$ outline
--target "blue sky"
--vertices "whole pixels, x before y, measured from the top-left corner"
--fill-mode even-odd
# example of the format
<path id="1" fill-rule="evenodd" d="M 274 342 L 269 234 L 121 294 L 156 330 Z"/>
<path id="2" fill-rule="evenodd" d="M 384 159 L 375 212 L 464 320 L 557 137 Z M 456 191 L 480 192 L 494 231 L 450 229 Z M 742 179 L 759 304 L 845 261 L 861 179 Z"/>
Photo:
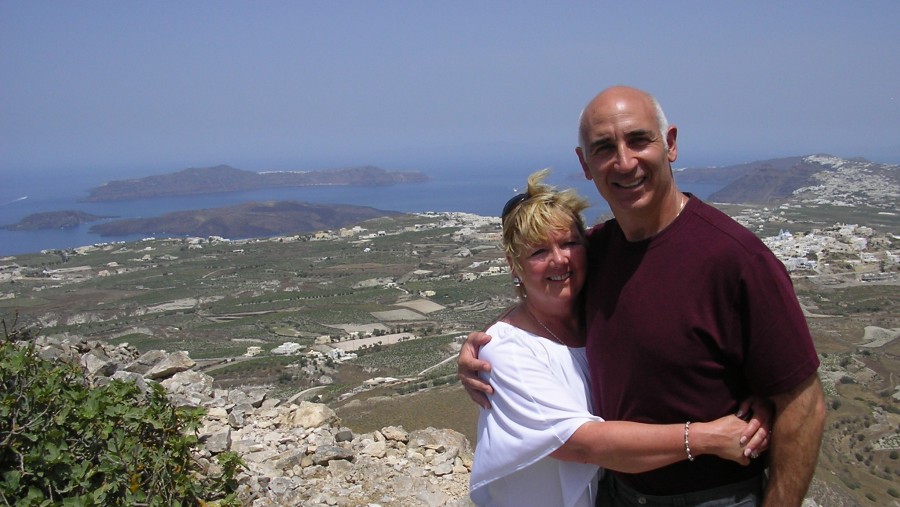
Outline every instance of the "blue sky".
<path id="1" fill-rule="evenodd" d="M 483 161 L 530 165 L 527 171 L 561 161 L 578 170 L 573 152 L 578 111 L 597 92 L 608 85 L 629 84 L 654 92 L 679 130 L 679 166 L 720 165 L 819 152 L 900 164 L 900 1 L 743 2 L 699 1 L 674 2 L 400 1 L 153 1 L 95 1 L 61 2 L 0 0 L 0 175 L 23 171 L 103 171 L 115 173 L 158 173 L 224 163 L 248 170 L 307 169 L 363 164 L 426 170 Z"/>

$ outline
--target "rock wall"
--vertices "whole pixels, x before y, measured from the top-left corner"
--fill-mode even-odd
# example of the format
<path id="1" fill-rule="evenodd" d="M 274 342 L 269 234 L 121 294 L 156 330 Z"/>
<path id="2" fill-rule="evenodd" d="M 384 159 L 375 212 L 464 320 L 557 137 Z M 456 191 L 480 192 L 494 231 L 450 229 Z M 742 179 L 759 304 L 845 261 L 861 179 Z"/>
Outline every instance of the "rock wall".
<path id="1" fill-rule="evenodd" d="M 185 352 L 148 351 L 142 354 L 129 344 L 114 345 L 65 335 L 39 338 L 34 343 L 42 358 L 80 363 L 89 382 L 96 386 L 114 379 L 133 381 L 145 391 L 148 382 L 158 382 L 167 390 L 170 400 L 177 406 L 203 407 L 208 411 L 198 432 L 201 445 L 195 455 L 210 476 L 217 473 L 214 455 L 232 450 L 244 460 L 246 468 L 239 476 L 239 497 L 245 505 L 255 507 L 293 506 L 359 506 L 376 507 L 437 506 L 457 507 L 473 505 L 468 498 L 468 483 L 473 455 L 468 440 L 457 431 L 431 428 L 412 431 L 390 426 L 371 433 L 357 434 L 343 426 L 333 410 L 322 404 L 270 398 L 265 387 L 223 390 L 213 388 L 213 378 L 193 369 L 196 365 Z"/>

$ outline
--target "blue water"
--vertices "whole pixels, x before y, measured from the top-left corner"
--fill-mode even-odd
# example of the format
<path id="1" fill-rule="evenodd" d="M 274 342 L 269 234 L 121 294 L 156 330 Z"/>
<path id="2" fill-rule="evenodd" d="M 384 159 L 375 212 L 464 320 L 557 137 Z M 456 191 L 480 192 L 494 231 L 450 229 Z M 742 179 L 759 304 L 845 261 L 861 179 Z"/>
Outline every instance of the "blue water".
<path id="1" fill-rule="evenodd" d="M 96 215 L 123 218 L 148 218 L 175 211 L 223 207 L 253 201 L 292 200 L 316 203 L 337 203 L 359 205 L 404 212 L 459 211 L 497 217 L 506 200 L 514 194 L 514 188 L 522 189 L 531 170 L 480 170 L 470 167 L 468 171 L 438 170 L 427 172 L 432 180 L 424 183 L 374 187 L 330 187 L 284 188 L 181 197 L 98 203 L 78 202 L 88 195 L 88 190 L 103 183 L 104 179 L 97 175 L 73 174 L 52 176 L 19 174 L 5 177 L 0 189 L 0 225 L 15 224 L 29 214 L 51 211 L 76 210 Z M 0 228 L 0 256 L 38 252 L 42 250 L 69 248 L 104 242 L 139 240 L 143 235 L 104 237 L 88 232 L 95 222 L 70 229 L 31 231 L 10 231 Z M 584 215 L 591 224 L 610 211 L 590 182 L 578 177 L 577 170 L 571 168 L 551 174 L 550 182 L 560 187 L 574 187 L 594 204 Z M 683 189 L 704 198 L 720 187 L 712 185 L 687 185 Z"/>

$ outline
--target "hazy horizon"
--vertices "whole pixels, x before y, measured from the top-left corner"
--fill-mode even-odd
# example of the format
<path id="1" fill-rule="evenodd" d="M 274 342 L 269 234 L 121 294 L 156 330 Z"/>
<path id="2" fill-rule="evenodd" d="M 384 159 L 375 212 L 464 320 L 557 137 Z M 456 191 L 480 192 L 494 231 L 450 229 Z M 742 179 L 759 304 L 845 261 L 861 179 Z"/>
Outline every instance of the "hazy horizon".
<path id="1" fill-rule="evenodd" d="M 100 1 L 74 2 L 0 2 L 0 177 L 24 171 L 133 177 L 222 164 L 253 171 L 376 165 L 387 169 L 441 171 L 521 166 L 522 174 L 550 165 L 563 172 L 579 170 L 573 152 L 578 111 L 597 91 L 613 84 L 631 84 L 656 94 L 679 131 L 679 167 L 722 166 L 782 157 L 826 153 L 845 158 L 862 157 L 881 163 L 899 163 L 900 94 L 900 3 L 884 0 L 861 4 L 833 1 L 804 5 L 764 1 L 744 4 L 702 1 L 667 4 L 639 1 L 621 5 L 589 2 L 551 5 L 540 2 L 456 2 L 449 4 L 405 2 L 134 2 Z"/>

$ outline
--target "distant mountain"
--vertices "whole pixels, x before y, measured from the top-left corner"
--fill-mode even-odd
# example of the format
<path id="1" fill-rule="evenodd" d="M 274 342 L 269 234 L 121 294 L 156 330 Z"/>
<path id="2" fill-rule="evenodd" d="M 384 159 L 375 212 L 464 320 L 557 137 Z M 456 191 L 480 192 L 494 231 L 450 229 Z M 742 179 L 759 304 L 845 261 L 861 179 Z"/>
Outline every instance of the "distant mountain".
<path id="1" fill-rule="evenodd" d="M 106 236 L 118 236 L 135 234 L 185 236 L 218 236 L 234 239 L 294 234 L 334 229 L 373 218 L 401 214 L 394 211 L 379 210 L 374 208 L 348 205 L 311 204 L 293 201 L 274 201 L 270 202 L 252 202 L 230 207 L 169 213 L 156 218 L 119 220 L 92 226 L 90 232 Z"/>
<path id="2" fill-rule="evenodd" d="M 429 177 L 417 171 L 389 171 L 373 166 L 367 166 L 311 171 L 251 172 L 224 165 L 206 168 L 191 168 L 176 172 L 128 180 L 116 180 L 92 189 L 85 201 L 90 202 L 115 201 L 172 196 L 194 195 L 225 192 L 253 190 L 267 188 L 329 185 L 334 186 L 372 186 L 422 182 L 427 181 Z"/>
<path id="3" fill-rule="evenodd" d="M 62 229 L 75 227 L 82 224 L 106 218 L 79 211 L 66 210 L 66 211 L 45 212 L 32 214 L 25 217 L 19 222 L 15 224 L 3 226 L 4 229 L 15 231 L 27 231 L 53 229 Z"/>
<path id="4" fill-rule="evenodd" d="M 787 170 L 802 161 L 804 157 L 793 157 L 767 160 L 729 166 L 725 166 L 698 168 L 688 168 L 676 170 L 675 174 L 678 183 L 701 184 L 719 184 L 724 185 L 729 184 L 758 169 L 767 168 L 777 170 Z"/>
<path id="5" fill-rule="evenodd" d="M 844 159 L 828 155 L 811 155 L 761 161 L 733 166 L 709 168 L 689 168 L 675 171 L 676 181 L 680 183 L 713 183 L 726 184 L 723 188 L 708 197 L 707 201 L 723 203 L 778 203 L 790 198 L 810 200 L 823 197 L 831 202 L 865 202 L 872 207 L 894 209 L 900 187 L 900 166 L 874 163 L 864 159 Z"/>

